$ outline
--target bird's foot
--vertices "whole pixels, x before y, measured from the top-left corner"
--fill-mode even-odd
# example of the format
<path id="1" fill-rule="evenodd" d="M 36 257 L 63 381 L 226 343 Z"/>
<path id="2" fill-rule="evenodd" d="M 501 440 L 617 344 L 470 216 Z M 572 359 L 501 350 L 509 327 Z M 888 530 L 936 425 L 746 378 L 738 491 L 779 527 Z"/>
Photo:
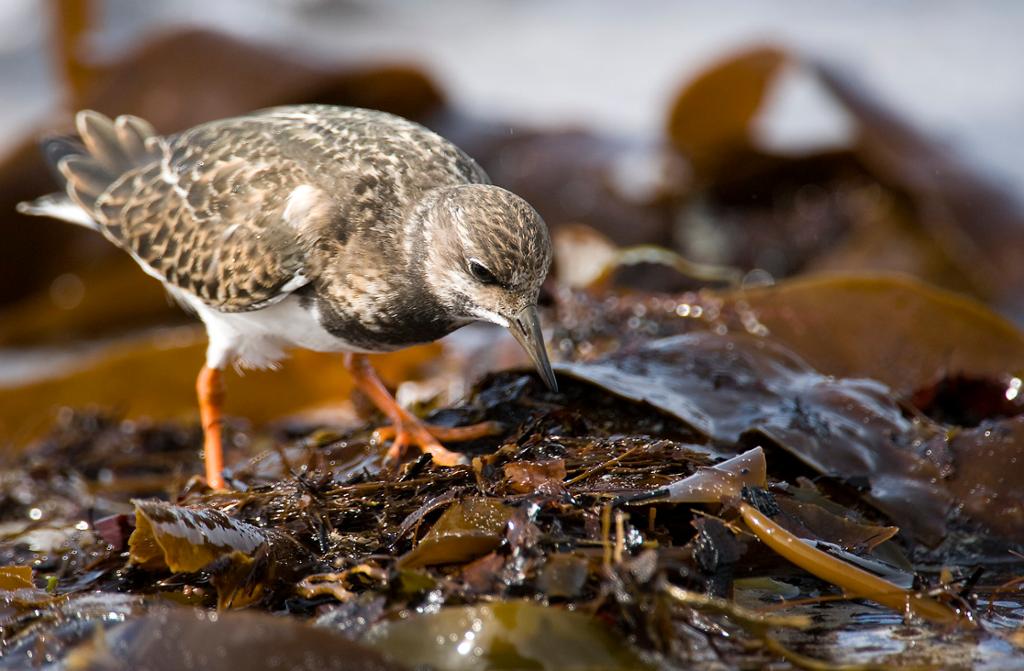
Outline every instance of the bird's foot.
<path id="1" fill-rule="evenodd" d="M 374 437 L 380 442 L 393 441 L 386 455 L 389 460 L 397 462 L 411 445 L 432 456 L 434 463 L 446 466 L 468 463 L 464 456 L 446 449 L 439 441 L 453 442 L 470 440 L 498 433 L 501 427 L 496 422 L 485 422 L 469 426 L 453 428 L 435 426 L 426 424 L 401 407 L 390 394 L 378 377 L 364 354 L 346 353 L 345 364 L 358 388 L 382 411 L 392 420 L 392 425 L 378 429 Z"/>
<path id="2" fill-rule="evenodd" d="M 393 441 L 387 452 L 387 460 L 395 462 L 400 460 L 410 446 L 415 446 L 423 452 L 429 454 L 437 465 L 450 466 L 467 463 L 466 456 L 447 449 L 438 441 L 451 442 L 466 441 L 497 434 L 502 428 L 497 422 L 485 422 L 462 427 L 443 427 L 424 423 L 405 412 L 402 417 L 393 425 L 378 428 L 374 433 L 374 438 L 380 442 Z"/>

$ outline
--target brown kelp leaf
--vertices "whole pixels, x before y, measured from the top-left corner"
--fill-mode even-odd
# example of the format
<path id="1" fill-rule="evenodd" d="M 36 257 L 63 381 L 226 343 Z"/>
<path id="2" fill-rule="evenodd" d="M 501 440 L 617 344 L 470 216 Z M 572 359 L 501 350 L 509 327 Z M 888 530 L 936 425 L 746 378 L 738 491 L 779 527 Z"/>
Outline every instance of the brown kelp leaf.
<path id="1" fill-rule="evenodd" d="M 847 377 L 873 377 L 891 386 L 902 399 L 951 379 L 1010 381 L 1024 366 L 1024 334 L 1017 327 L 974 300 L 895 274 L 822 274 L 784 281 L 775 285 L 735 290 L 687 292 L 670 296 L 617 290 L 597 297 L 586 292 L 563 290 L 557 293 L 556 343 L 574 359 L 588 358 L 621 346 L 627 347 L 654 338 L 699 330 L 736 331 L 765 335 L 787 347 L 823 373 Z"/>
<path id="2" fill-rule="evenodd" d="M 324 628 L 314 627 L 295 619 L 253 612 L 232 612 L 222 613 L 182 608 L 172 608 L 108 628 L 95 638 L 72 650 L 67 660 L 67 669 L 98 671 L 130 669 L 137 671 L 177 671 L 190 668 L 202 668 L 208 671 L 289 669 L 295 671 L 398 671 L 404 667 L 397 662 L 388 661 L 377 652 Z"/>
<path id="3" fill-rule="evenodd" d="M 522 601 L 498 603 L 493 605 L 444 608 L 436 613 L 383 622 L 372 628 L 365 640 L 369 645 L 408 664 L 457 671 L 531 669 L 558 671 L 590 669 L 618 670 L 648 668 L 625 643 L 621 637 L 615 636 L 595 619 L 582 614 Z"/>
<path id="4" fill-rule="evenodd" d="M 54 596 L 46 591 L 36 587 L 32 579 L 33 572 L 31 566 L 2 566 L 0 570 L 0 606 L 14 606 L 16 611 L 22 609 L 39 607 L 54 600 Z M 8 614 L 0 611 L 0 630 L 2 630 L 3 619 Z"/>
<path id="5" fill-rule="evenodd" d="M 194 380 L 204 359 L 205 339 L 200 326 L 143 335 L 133 340 L 119 342 L 94 355 L 81 357 L 71 369 L 44 379 L 0 389 L 0 437 L 18 436 L 24 439 L 35 435 L 51 422 L 54 410 L 62 406 L 115 408 L 125 417 L 166 419 L 198 415 Z M 303 409 L 343 403 L 351 395 L 352 383 L 338 356 L 296 349 L 278 371 L 247 371 L 243 378 L 229 371 L 226 381 L 228 392 L 225 409 L 228 414 L 241 416 L 258 423 L 290 415 Z M 441 348 L 435 344 L 374 357 L 375 366 L 385 380 L 417 379 L 424 363 L 436 357 Z"/>
<path id="6" fill-rule="evenodd" d="M 620 396 L 652 405 L 675 416 L 718 445 L 735 445 L 743 435 L 771 440 L 819 472 L 838 478 L 865 478 L 872 484 L 871 496 L 879 506 L 916 535 L 938 542 L 950 503 L 938 467 L 907 448 L 916 430 L 884 385 L 870 380 L 839 379 L 817 373 L 790 351 L 770 340 L 746 335 L 720 335 L 700 332 L 657 340 L 597 361 L 562 365 L 560 372 L 598 385 Z"/>
<path id="7" fill-rule="evenodd" d="M 166 290 L 158 281 L 143 274 L 130 258 L 125 263 L 117 256 L 99 267 L 75 268 L 69 263 L 68 272 L 59 276 L 46 291 L 40 292 L 4 309 L 0 321 L 0 347 L 37 347 L 43 345 L 62 345 L 80 339 L 93 338 L 159 324 L 187 323 L 190 317 L 168 304 Z"/>
<path id="8" fill-rule="evenodd" d="M 492 552 L 469 562 L 461 567 L 460 576 L 471 593 L 480 594 L 490 594 L 495 591 L 502 579 L 501 571 L 505 564 L 506 556 L 497 552 Z"/>
<path id="9" fill-rule="evenodd" d="M 867 276 L 827 275 L 788 281 L 773 287 L 751 289 L 726 296 L 726 305 L 750 310 L 768 331 L 774 341 L 786 346 L 822 373 L 846 377 L 869 377 L 885 383 L 903 397 L 944 377 L 960 375 L 999 378 L 1008 373 L 1024 373 L 1024 333 L 1002 317 L 969 298 L 930 287 L 909 278 L 889 275 Z"/>
<path id="10" fill-rule="evenodd" d="M 706 178 L 722 163 L 737 153 L 750 148 L 751 122 L 760 108 L 765 95 L 776 76 L 790 58 L 784 50 L 773 46 L 760 46 L 727 56 L 709 67 L 683 89 L 671 106 L 667 126 L 668 135 L 673 145 L 689 159 L 699 177 Z"/>
<path id="11" fill-rule="evenodd" d="M 843 377 L 868 377 L 885 383 L 903 400 L 946 379 L 1004 380 L 1024 374 L 1024 331 L 971 298 L 933 287 L 908 277 L 891 274 L 821 274 L 782 281 L 774 286 L 682 294 L 672 297 L 618 293 L 596 298 L 579 293 L 560 295 L 559 318 L 567 325 L 565 335 L 591 346 L 603 344 L 604 339 L 614 339 L 629 344 L 647 337 L 715 329 L 759 333 L 793 351 L 821 373 Z"/>
<path id="12" fill-rule="evenodd" d="M 35 585 L 32 579 L 32 568 L 29 566 L 0 566 L 0 590 L 34 589 Z"/>
<path id="13" fill-rule="evenodd" d="M 64 659 L 70 649 L 93 636 L 97 631 L 119 624 L 126 619 L 139 614 L 145 606 L 143 596 L 98 590 L 89 590 L 81 593 L 58 596 L 46 595 L 46 600 L 40 599 L 22 605 L 21 617 L 10 617 L 12 609 L 8 606 L 0 606 L 0 629 L 3 633 L 0 645 L 0 669 L 38 669 L 40 660 L 49 660 L 55 664 Z M 0 597 L 0 604 L 10 603 Z"/>
<path id="14" fill-rule="evenodd" d="M 537 578 L 537 587 L 549 598 L 574 598 L 579 596 L 582 592 L 590 573 L 588 560 L 583 557 L 568 553 L 557 553 L 549 555 Z"/>
<path id="15" fill-rule="evenodd" d="M 38 608 L 53 602 L 59 598 L 45 590 L 36 587 L 32 579 L 32 570 L 30 566 L 6 566 L 0 568 L 0 632 L 2 632 L 5 621 L 12 612 L 18 612 L 24 609 Z M 4 606 L 14 607 L 10 613 Z"/>
<path id="16" fill-rule="evenodd" d="M 155 501 L 135 501 L 136 527 L 129 540 L 129 563 L 151 570 L 168 569 L 173 572 L 195 572 L 215 561 L 236 551 L 251 558 L 257 550 L 270 542 L 266 531 L 249 524 L 234 520 L 219 510 L 211 509 L 190 509 Z"/>
<path id="17" fill-rule="evenodd" d="M 679 240 L 684 252 L 715 250 L 703 260 L 765 268 L 777 276 L 808 270 L 871 270 L 904 272 L 952 289 L 967 292 L 1019 316 L 1024 308 L 1020 290 L 1024 274 L 1016 252 L 1024 243 L 1024 209 L 1012 193 L 970 167 L 942 143 L 930 139 L 836 66 L 776 47 L 767 46 L 748 49 L 720 60 L 684 89 L 672 107 L 667 130 L 672 145 L 692 160 L 699 187 L 684 204 Z M 765 95 L 784 72 L 801 74 L 842 110 L 850 129 L 847 147 L 794 157 L 776 155 L 756 142 L 757 123 L 772 96 Z M 714 232 L 708 236 L 700 220 L 714 220 Z"/>
<path id="18" fill-rule="evenodd" d="M 164 33 L 105 67 L 102 79 L 94 89 L 86 106 L 109 115 L 127 113 L 147 118 L 160 132 L 172 132 L 210 120 L 244 113 L 267 106 L 297 103 L 339 104 L 380 109 L 420 120 L 443 106 L 443 93 L 426 74 L 411 66 L 384 64 L 376 67 L 335 65 L 299 60 L 295 53 L 245 41 L 226 34 L 196 29 Z"/>
<path id="19" fill-rule="evenodd" d="M 868 598 L 901 612 L 909 611 L 929 621 L 941 624 L 950 624 L 958 622 L 965 626 L 975 626 L 973 621 L 959 616 L 954 610 L 924 594 L 909 591 L 817 549 L 792 534 L 749 504 L 740 503 L 740 512 L 747 525 L 760 540 L 782 556 L 822 579 L 840 586 L 848 594 L 855 597 Z"/>
<path id="20" fill-rule="evenodd" d="M 966 517 L 980 521 L 985 528 L 1011 539 L 1024 539 L 1024 417 L 1020 416 L 996 422 L 985 422 L 981 426 L 956 432 L 949 441 L 948 447 L 951 458 L 947 485 L 953 494 L 958 510 Z"/>
<path id="21" fill-rule="evenodd" d="M 136 528 L 129 540 L 129 563 L 151 570 L 167 569 L 173 572 L 188 573 L 204 569 L 210 571 L 212 583 L 217 590 L 219 608 L 242 607 L 255 601 L 262 595 L 264 583 L 294 571 L 308 560 L 306 551 L 289 537 L 276 530 L 267 530 L 233 519 L 217 509 L 191 509 L 155 501 L 135 501 L 136 515 Z"/>
<path id="22" fill-rule="evenodd" d="M 520 493 L 530 493 L 539 492 L 549 495 L 557 493 L 564 490 L 563 482 L 566 476 L 566 468 L 564 459 L 554 459 L 543 461 L 519 461 L 507 463 L 503 466 L 505 478 L 513 491 Z"/>
<path id="23" fill-rule="evenodd" d="M 821 540 L 833 543 L 849 551 L 869 551 L 896 535 L 899 531 L 899 527 L 873 525 L 859 522 L 834 514 L 813 503 L 799 501 L 780 496 L 775 499 L 783 514 L 776 521 L 791 532 L 804 538 Z"/>
<path id="24" fill-rule="evenodd" d="M 414 548 L 399 559 L 398 565 L 404 569 L 431 565 L 462 562 L 481 556 L 495 549 L 501 544 L 505 527 L 515 510 L 492 498 L 470 497 L 456 503 L 449 507 Z"/>
<path id="25" fill-rule="evenodd" d="M 682 256 L 673 250 L 651 244 L 617 247 L 611 240 L 584 224 L 568 224 L 555 231 L 552 238 L 554 248 L 555 270 L 560 283 L 571 288 L 586 289 L 593 293 L 600 293 L 608 286 L 626 287 L 650 290 L 671 290 L 664 284 L 670 284 L 672 275 L 702 282 L 723 282 L 736 287 L 742 279 L 743 273 L 737 269 L 697 263 Z M 635 287 L 629 282 L 634 277 L 640 284 Z"/>
<path id="26" fill-rule="evenodd" d="M 971 285 L 976 295 L 1019 318 L 1024 308 L 1021 287 L 1024 282 L 1024 264 L 1020 264 L 1019 251 L 1024 245 L 1024 211 L 1018 198 L 987 176 L 970 167 L 944 144 L 930 139 L 877 99 L 869 95 L 855 79 L 830 64 L 811 62 L 816 76 L 857 123 L 856 150 L 866 164 L 892 186 L 908 194 L 919 215 L 919 224 Z"/>
<path id="27" fill-rule="evenodd" d="M 970 272 L 965 272 L 963 259 L 955 258 L 956 247 L 943 243 L 930 229 L 936 214 L 929 209 L 933 202 L 914 202 L 920 197 L 906 180 L 893 178 L 856 134 L 858 121 L 870 122 L 851 109 L 846 147 L 788 151 L 765 145 L 762 121 L 779 94 L 790 92 L 775 85 L 797 80 L 814 85 L 821 73 L 816 63 L 807 61 L 802 55 L 769 46 L 746 50 L 718 62 L 678 97 L 673 120 L 685 111 L 694 127 L 725 126 L 731 130 L 720 139 L 705 129 L 680 142 L 677 127 L 669 125 L 669 140 L 687 156 L 696 153 L 686 147 L 709 137 L 712 145 L 693 158 L 696 186 L 679 205 L 675 242 L 682 253 L 704 261 L 766 271 L 775 277 L 787 277 L 801 272 L 830 270 L 883 271 L 907 273 L 955 290 L 985 295 Z M 701 83 L 732 87 L 727 94 L 697 96 Z M 838 108 L 844 107 L 843 99 L 830 101 Z M 731 103 L 723 112 L 720 99 Z"/>
<path id="28" fill-rule="evenodd" d="M 792 429 L 789 407 L 796 397 L 802 402 L 804 419 L 817 427 L 822 434 L 844 435 L 860 444 L 878 442 L 884 433 L 902 433 L 910 428 L 897 406 L 887 396 L 885 386 L 866 380 L 834 380 L 818 374 L 793 353 L 769 340 L 741 334 L 720 335 L 703 332 L 650 341 L 643 346 L 610 355 L 600 361 L 559 365 L 560 372 L 594 384 L 626 398 L 647 403 L 672 414 L 708 438 L 724 444 L 734 444 L 744 432 L 756 427 Z M 850 471 L 868 457 L 850 455 L 839 465 Z M 803 458 L 813 461 L 825 447 L 809 445 Z"/>

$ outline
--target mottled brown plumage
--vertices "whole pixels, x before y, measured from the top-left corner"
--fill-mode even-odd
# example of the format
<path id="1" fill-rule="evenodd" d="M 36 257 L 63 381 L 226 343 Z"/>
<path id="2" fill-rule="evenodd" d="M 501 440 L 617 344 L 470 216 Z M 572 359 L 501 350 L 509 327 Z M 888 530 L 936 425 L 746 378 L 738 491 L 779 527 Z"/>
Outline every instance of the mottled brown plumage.
<path id="1" fill-rule="evenodd" d="M 535 316 L 537 295 L 551 261 L 550 241 L 542 219 L 523 199 L 493 185 L 475 162 L 451 143 L 422 126 L 383 112 L 318 105 L 281 107 L 208 123 L 172 136 L 159 136 L 145 121 L 126 115 L 113 120 L 87 110 L 76 115 L 78 138 L 51 140 L 43 148 L 65 181 L 65 192 L 20 205 L 22 212 L 53 216 L 94 228 L 124 250 L 206 323 L 210 339 L 206 366 L 215 371 L 228 364 L 272 366 L 288 347 L 355 352 L 385 351 L 438 338 L 470 321 L 483 319 L 509 327 L 531 355 L 549 384 L 555 385 Z M 216 381 L 205 381 L 199 393 L 213 395 Z"/>
<path id="2" fill-rule="evenodd" d="M 172 284 L 190 292 L 222 311 L 248 310 L 273 300 L 306 265 L 304 255 L 315 242 L 328 237 L 345 243 L 354 234 L 376 225 L 378 231 L 396 230 L 423 193 L 439 186 L 487 182 L 485 173 L 453 144 L 437 142 L 434 134 L 410 122 L 379 112 L 322 105 L 272 109 L 250 115 L 207 123 L 177 135 L 161 138 L 141 119 L 124 116 L 113 122 L 91 111 L 79 115 L 78 129 L 88 153 L 65 157 L 58 166 L 68 181 L 68 195 L 94 218 L 109 239 L 128 250 Z M 315 185 L 324 195 L 322 227 L 303 241 L 301 232 L 283 225 L 287 197 L 300 185 Z"/>

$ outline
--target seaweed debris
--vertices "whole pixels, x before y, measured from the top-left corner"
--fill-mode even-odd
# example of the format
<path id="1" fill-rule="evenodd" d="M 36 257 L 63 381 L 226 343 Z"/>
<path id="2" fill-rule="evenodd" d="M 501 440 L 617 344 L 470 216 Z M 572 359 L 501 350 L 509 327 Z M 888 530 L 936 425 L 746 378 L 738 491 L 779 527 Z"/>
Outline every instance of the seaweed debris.
<path id="1" fill-rule="evenodd" d="M 211 491 L 187 476 L 199 467 L 193 426 L 140 424 L 100 415 L 66 413 L 52 435 L 6 460 L 0 555 L 2 590 L 3 669 L 62 662 L 70 668 L 121 668 L 166 645 L 154 632 L 180 631 L 180 644 L 210 656 L 212 668 L 229 668 L 243 657 L 272 613 L 337 669 L 372 663 L 445 668 L 672 668 L 692 663 L 723 668 L 758 668 L 774 660 L 797 666 L 846 662 L 864 653 L 855 642 L 832 651 L 814 645 L 841 627 L 817 611 L 856 613 L 866 623 L 890 613 L 918 642 L 889 661 L 929 666 L 955 639 L 963 650 L 1015 659 L 1020 606 L 1012 598 L 1020 568 L 1015 493 L 986 469 L 1016 467 L 1018 417 L 985 418 L 983 427 L 951 431 L 881 382 L 822 375 L 777 341 L 743 332 L 717 333 L 713 327 L 630 345 L 626 337 L 607 354 L 561 366 L 562 392 L 551 393 L 533 376 L 510 371 L 485 377 L 463 404 L 436 410 L 433 422 L 496 421 L 504 432 L 465 445 L 470 465 L 440 469 L 425 459 L 387 466 L 368 428 L 345 432 L 295 429 L 238 440 L 231 456 L 230 491 Z M 216 622 L 218 634 L 195 628 L 182 606 Z M 274 448 L 251 455 L 245 445 L 270 443 Z M 968 477 L 997 493 L 965 489 Z M 351 639 L 349 647 L 330 648 L 336 638 Z"/>

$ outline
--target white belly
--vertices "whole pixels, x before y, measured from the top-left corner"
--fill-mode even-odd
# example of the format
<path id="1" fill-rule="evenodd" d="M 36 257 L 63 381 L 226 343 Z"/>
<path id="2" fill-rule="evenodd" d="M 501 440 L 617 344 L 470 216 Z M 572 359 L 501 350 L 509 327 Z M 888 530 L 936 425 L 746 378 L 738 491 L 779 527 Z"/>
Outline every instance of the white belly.
<path id="1" fill-rule="evenodd" d="M 172 288 L 172 293 L 194 310 L 206 325 L 210 341 L 207 353 L 207 366 L 221 368 L 231 363 L 247 368 L 273 368 L 285 356 L 288 349 L 299 348 L 322 352 L 366 352 L 327 332 L 320 324 L 316 312 L 302 308 L 298 297 L 291 295 L 268 307 L 248 312 L 228 313 L 216 311 L 189 294 Z"/>

